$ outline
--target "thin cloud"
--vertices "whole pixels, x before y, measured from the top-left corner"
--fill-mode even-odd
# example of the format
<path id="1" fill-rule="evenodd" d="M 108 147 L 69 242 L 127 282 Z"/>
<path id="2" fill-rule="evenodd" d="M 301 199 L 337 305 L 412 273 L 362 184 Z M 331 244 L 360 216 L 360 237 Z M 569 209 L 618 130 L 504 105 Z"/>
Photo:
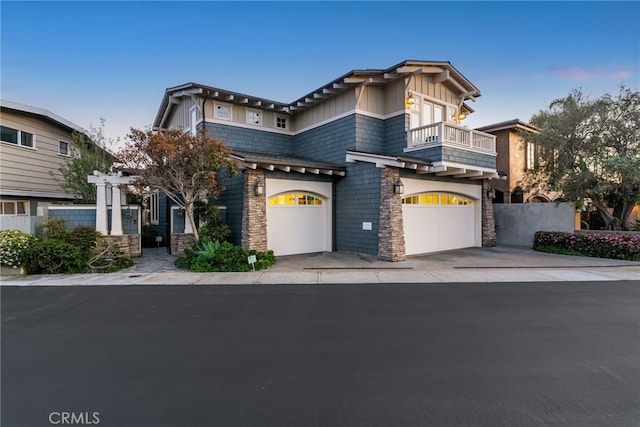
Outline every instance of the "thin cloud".
<path id="1" fill-rule="evenodd" d="M 571 68 L 554 68 L 550 70 L 552 75 L 563 78 L 581 81 L 595 79 L 622 79 L 630 77 L 632 73 L 628 70 L 589 70 L 578 67 L 573 67 Z"/>

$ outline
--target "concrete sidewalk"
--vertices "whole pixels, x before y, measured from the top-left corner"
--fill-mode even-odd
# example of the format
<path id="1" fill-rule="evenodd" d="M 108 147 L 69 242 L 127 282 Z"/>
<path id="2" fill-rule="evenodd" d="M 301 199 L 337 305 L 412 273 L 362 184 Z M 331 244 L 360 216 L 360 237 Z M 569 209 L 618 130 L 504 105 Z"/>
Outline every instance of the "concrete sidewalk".
<path id="1" fill-rule="evenodd" d="M 373 256 L 339 252 L 279 257 L 276 265 L 267 270 L 245 273 L 195 273 L 177 269 L 174 264 L 175 258 L 167 254 L 164 248 L 145 249 L 142 257 L 135 259 L 136 265 L 116 273 L 102 274 L 7 276 L 1 278 L 0 283 L 4 286 L 148 285 L 284 284 L 404 283 L 506 282 L 561 281 L 595 281 L 640 280 L 640 263 L 616 260 L 558 255 L 536 252 L 530 249 L 511 247 L 471 248 L 413 257 L 405 261 L 393 263 L 381 261 Z"/>

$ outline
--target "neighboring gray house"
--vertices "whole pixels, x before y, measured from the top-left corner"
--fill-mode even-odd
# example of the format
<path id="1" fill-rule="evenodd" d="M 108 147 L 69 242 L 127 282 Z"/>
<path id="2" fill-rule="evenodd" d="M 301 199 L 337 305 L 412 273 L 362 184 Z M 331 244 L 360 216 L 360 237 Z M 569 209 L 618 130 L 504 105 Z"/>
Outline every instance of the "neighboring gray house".
<path id="1" fill-rule="evenodd" d="M 190 83 L 167 89 L 154 122 L 154 128 L 180 128 L 195 132 L 204 125 L 209 134 L 224 140 L 243 171 L 226 183 L 227 190 L 213 203 L 225 206 L 233 242 L 257 250 L 272 249 L 279 255 L 340 250 L 375 255 L 386 260 L 400 260 L 409 255 L 492 244 L 495 238 L 490 203 L 486 198 L 487 180 L 497 177 L 495 136 L 460 126 L 460 120 L 474 111 L 465 103 L 480 96 L 479 90 L 447 61 L 407 60 L 386 69 L 353 70 L 288 104 L 194 83 Z M 161 212 L 158 201 L 151 211 Z"/>
<path id="2" fill-rule="evenodd" d="M 72 133 L 76 131 L 84 132 L 79 126 L 44 109 L 0 99 L 0 112 L 1 138 L 0 147 L 0 229 L 19 229 L 25 232 L 34 232 L 35 220 L 39 207 L 61 202 L 69 202 L 74 198 L 60 189 L 56 178 L 60 179 L 59 168 L 70 154 Z"/>

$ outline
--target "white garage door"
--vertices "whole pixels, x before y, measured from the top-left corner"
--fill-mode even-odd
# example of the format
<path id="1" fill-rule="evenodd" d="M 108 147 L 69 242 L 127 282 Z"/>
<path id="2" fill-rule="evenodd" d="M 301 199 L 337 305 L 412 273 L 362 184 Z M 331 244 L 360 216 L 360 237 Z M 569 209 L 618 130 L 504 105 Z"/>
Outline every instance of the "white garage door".
<path id="1" fill-rule="evenodd" d="M 273 195 L 267 199 L 267 246 L 277 255 L 286 255 L 330 251 L 327 247 L 327 235 L 330 231 L 328 220 L 328 203 L 322 196 L 306 191 L 291 191 Z"/>
<path id="2" fill-rule="evenodd" d="M 459 194 L 444 192 L 424 192 L 411 195 L 403 198 L 403 213 L 405 244 L 405 250 L 407 255 L 427 253 L 475 246 L 476 234 L 476 228 L 474 200 Z"/>

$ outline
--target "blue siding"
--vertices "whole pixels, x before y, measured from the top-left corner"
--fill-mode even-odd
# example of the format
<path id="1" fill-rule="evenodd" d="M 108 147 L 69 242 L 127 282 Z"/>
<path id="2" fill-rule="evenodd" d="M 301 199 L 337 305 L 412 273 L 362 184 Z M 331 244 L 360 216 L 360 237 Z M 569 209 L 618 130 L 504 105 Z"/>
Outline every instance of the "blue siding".
<path id="1" fill-rule="evenodd" d="M 50 209 L 48 213 L 49 219 L 61 219 L 65 221 L 65 226 L 69 229 L 73 229 L 80 226 L 88 227 L 96 229 L 96 209 L 79 209 L 70 207 L 66 209 Z M 129 209 L 129 212 L 126 207 L 122 209 L 123 234 L 138 234 L 138 209 Z M 107 219 L 109 230 L 111 227 L 112 211 L 109 208 Z"/>
<path id="2" fill-rule="evenodd" d="M 401 115 L 385 120 L 384 125 L 384 136 L 385 144 L 383 153 L 385 154 L 398 156 L 404 154 L 404 150 L 407 146 L 407 140 L 406 129 L 408 128 L 409 114 L 401 114 Z"/>
<path id="3" fill-rule="evenodd" d="M 67 209 L 57 209 L 48 211 L 48 217 L 51 219 L 61 219 L 65 221 L 65 224 L 68 229 L 72 229 L 79 226 L 83 226 L 95 228 L 96 224 L 96 209 L 77 209 L 69 208 Z"/>
<path id="4" fill-rule="evenodd" d="M 173 216 L 172 220 L 172 233 L 184 233 L 185 229 L 186 217 L 183 209 L 175 209 L 171 211 Z"/>
<path id="5" fill-rule="evenodd" d="M 151 224 L 150 227 L 156 234 L 156 236 L 162 236 L 162 240 L 160 243 L 161 246 L 165 246 L 169 243 L 167 232 L 168 223 L 167 210 L 170 199 L 164 193 L 160 192 L 158 198 L 159 210 L 158 215 L 159 223 L 156 225 Z"/>
<path id="6" fill-rule="evenodd" d="M 272 132 L 262 131 L 212 123 L 206 123 L 207 133 L 225 142 L 228 147 L 234 150 L 262 153 L 289 155 L 294 155 L 294 150 L 293 137 L 289 135 L 285 135 Z"/>
<path id="7" fill-rule="evenodd" d="M 240 174 L 229 178 L 225 182 L 226 190 L 216 200 L 214 204 L 226 206 L 226 222 L 230 229 L 231 233 L 228 240 L 235 245 L 241 245 L 243 212 L 243 193 L 245 178 L 244 174 Z"/>
<path id="8" fill-rule="evenodd" d="M 370 153 L 383 153 L 385 144 L 385 121 L 378 119 L 358 114 L 355 118 L 356 133 L 355 150 Z"/>
<path id="9" fill-rule="evenodd" d="M 378 254 L 378 233 L 380 202 L 380 170 L 372 164 L 364 163 L 348 164 L 347 178 L 340 181 L 336 184 L 335 204 L 336 208 L 335 222 L 336 238 L 335 246 L 337 250 L 371 254 Z M 362 229 L 362 222 L 372 222 L 372 230 L 366 231 Z"/>
<path id="10" fill-rule="evenodd" d="M 406 154 L 406 155 L 435 162 L 445 161 L 465 165 L 476 166 L 488 168 L 495 168 L 495 156 L 479 153 L 467 151 L 449 147 L 433 147 L 412 151 Z"/>
<path id="11" fill-rule="evenodd" d="M 354 150 L 356 146 L 356 115 L 351 115 L 299 134 L 295 136 L 295 154 L 299 156 L 330 163 L 344 164 L 347 150 Z"/>

